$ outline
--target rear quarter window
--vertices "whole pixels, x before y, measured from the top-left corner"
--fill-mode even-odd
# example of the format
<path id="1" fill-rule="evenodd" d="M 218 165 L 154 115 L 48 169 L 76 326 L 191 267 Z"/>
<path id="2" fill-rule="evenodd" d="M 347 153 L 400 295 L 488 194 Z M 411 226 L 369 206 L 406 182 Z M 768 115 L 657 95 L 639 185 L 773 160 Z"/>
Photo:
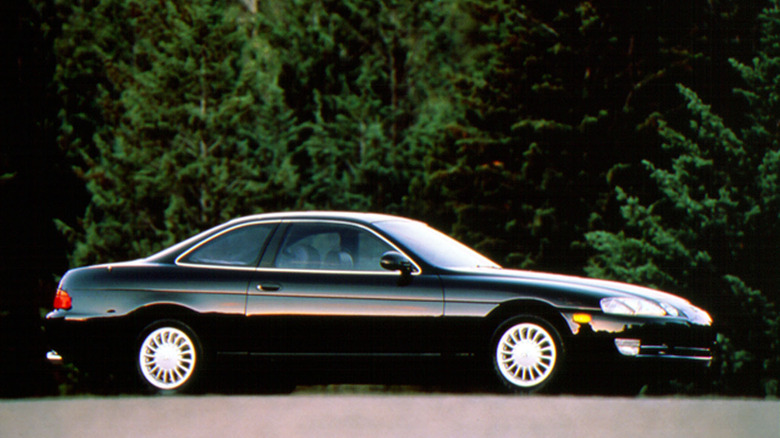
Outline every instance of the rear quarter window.
<path id="1" fill-rule="evenodd" d="M 199 245 L 179 259 L 180 263 L 225 266 L 248 267 L 256 267 L 265 243 L 273 229 L 273 224 L 254 224 L 231 229 Z"/>

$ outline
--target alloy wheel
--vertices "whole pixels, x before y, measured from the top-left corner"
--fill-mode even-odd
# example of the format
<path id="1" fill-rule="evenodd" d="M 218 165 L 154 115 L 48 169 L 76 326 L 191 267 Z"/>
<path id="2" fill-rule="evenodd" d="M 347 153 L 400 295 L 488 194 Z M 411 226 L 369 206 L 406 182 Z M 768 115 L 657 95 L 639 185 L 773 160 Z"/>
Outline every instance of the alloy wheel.
<path id="1" fill-rule="evenodd" d="M 192 378 L 197 362 L 197 357 L 195 343 L 187 333 L 175 327 L 165 326 L 152 331 L 143 341 L 140 348 L 138 361 L 141 374 L 150 385 L 162 390 L 174 390 L 180 388 Z"/>
<path id="2" fill-rule="evenodd" d="M 497 343 L 495 354 L 495 363 L 498 370 L 507 382 L 522 389 L 530 389 L 543 384 L 552 374 L 556 367 L 558 354 L 555 340 L 552 334 L 543 327 L 534 323 L 524 322 L 512 326 L 504 331 Z"/>

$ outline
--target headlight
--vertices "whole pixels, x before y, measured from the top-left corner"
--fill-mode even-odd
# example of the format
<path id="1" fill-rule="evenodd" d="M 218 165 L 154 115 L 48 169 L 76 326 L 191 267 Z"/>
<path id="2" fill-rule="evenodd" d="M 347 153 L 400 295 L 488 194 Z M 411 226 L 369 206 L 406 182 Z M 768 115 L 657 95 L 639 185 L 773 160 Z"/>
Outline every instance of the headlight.
<path id="1" fill-rule="evenodd" d="M 624 297 L 611 297 L 600 300 L 600 305 L 603 312 L 609 314 L 613 314 L 639 316 L 665 316 L 669 313 L 662 307 L 654 302 L 642 298 Z"/>

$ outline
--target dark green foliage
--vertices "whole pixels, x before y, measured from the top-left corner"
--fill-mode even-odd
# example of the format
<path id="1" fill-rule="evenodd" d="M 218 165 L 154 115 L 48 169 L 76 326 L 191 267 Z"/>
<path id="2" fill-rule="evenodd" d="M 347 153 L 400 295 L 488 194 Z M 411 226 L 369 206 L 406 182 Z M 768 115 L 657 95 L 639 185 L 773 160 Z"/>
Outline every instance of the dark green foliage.
<path id="1" fill-rule="evenodd" d="M 458 103 L 464 112 L 450 144 L 435 150 L 428 172 L 433 215 L 442 215 L 455 223 L 454 233 L 508 265 L 578 272 L 586 254 L 571 243 L 609 216 L 608 179 L 623 177 L 644 158 L 658 156 L 655 138 L 642 131 L 648 113 L 678 104 L 674 82 L 691 79 L 693 68 L 712 71 L 712 59 L 718 59 L 700 27 L 722 25 L 735 17 L 718 13 L 703 2 L 639 2 L 581 1 L 551 2 L 479 1 L 462 1 L 462 8 L 472 26 L 466 28 L 467 50 L 460 70 L 467 73 L 456 80 Z"/>
<path id="2" fill-rule="evenodd" d="M 299 171 L 297 207 L 401 212 L 413 178 L 421 171 L 425 147 L 437 142 L 442 130 L 441 98 L 431 86 L 429 65 L 436 42 L 423 32 L 426 26 L 446 19 L 448 9 L 439 10 L 440 2 L 389 1 L 334 1 L 300 0 L 281 4 L 273 3 L 262 5 L 261 16 L 272 46 L 278 49 L 284 67 L 278 80 L 285 90 L 286 103 L 302 123 L 298 146 L 291 153 Z"/>
<path id="3" fill-rule="evenodd" d="M 68 146 L 81 155 L 84 165 L 78 169 L 93 197 L 83 222 L 84 234 L 78 233 L 72 263 L 78 265 L 145 255 L 205 228 L 239 215 L 268 208 L 281 209 L 275 178 L 284 174 L 286 146 L 293 133 L 291 116 L 282 103 L 282 92 L 275 84 L 276 66 L 265 56 L 268 46 L 261 39 L 251 40 L 254 18 L 222 2 L 202 1 L 183 4 L 127 1 L 111 8 L 113 14 L 94 13 L 101 18 L 84 26 L 108 34 L 125 36 L 117 48 L 113 39 L 104 39 L 97 32 L 91 43 L 90 63 L 99 66 L 104 77 L 89 91 L 94 95 L 95 109 L 106 123 L 94 129 L 89 148 L 78 147 L 86 138 L 73 138 Z"/>
<path id="4" fill-rule="evenodd" d="M 662 164 L 645 161 L 645 166 L 660 195 L 657 200 L 628 195 L 618 188 L 626 230 L 615 233 L 603 231 L 586 234 L 589 244 L 598 251 L 586 269 L 590 275 L 654 285 L 676 291 L 709 308 L 719 323 L 721 353 L 718 364 L 721 375 L 718 383 L 723 392 L 777 395 L 780 378 L 780 340 L 778 336 L 779 317 L 775 305 L 778 300 L 778 276 L 774 273 L 780 261 L 780 218 L 778 180 L 780 163 L 777 102 L 780 94 L 777 84 L 777 67 L 780 60 L 780 48 L 777 44 L 777 25 L 780 15 L 776 1 L 759 17 L 763 24 L 761 51 L 751 67 L 732 61 L 745 78 L 746 88 L 737 90 L 750 104 L 749 127 L 733 130 L 690 89 L 680 86 L 691 119 L 687 126 L 672 127 L 670 121 L 657 120 L 658 131 L 670 156 L 671 162 Z"/>
<path id="5" fill-rule="evenodd" d="M 87 88 L 63 113 L 63 144 L 84 162 L 76 170 L 86 180 L 93 199 L 79 228 L 60 224 L 77 244 L 71 261 L 78 264 L 140 256 L 192 232 L 241 213 L 270 209 L 345 209 L 406 212 L 416 203 L 409 187 L 420 184 L 425 150 L 441 142 L 452 112 L 443 79 L 430 72 L 430 62 L 443 62 L 439 49 L 454 46 L 445 29 L 432 31 L 431 25 L 451 21 L 451 7 L 434 2 L 306 2 L 250 4 L 261 9 L 252 16 L 220 3 L 176 6 L 167 2 L 144 8 L 141 3 L 104 1 L 87 6 L 73 4 L 59 49 L 64 58 L 58 78 L 65 101 L 73 97 L 73 85 Z"/>

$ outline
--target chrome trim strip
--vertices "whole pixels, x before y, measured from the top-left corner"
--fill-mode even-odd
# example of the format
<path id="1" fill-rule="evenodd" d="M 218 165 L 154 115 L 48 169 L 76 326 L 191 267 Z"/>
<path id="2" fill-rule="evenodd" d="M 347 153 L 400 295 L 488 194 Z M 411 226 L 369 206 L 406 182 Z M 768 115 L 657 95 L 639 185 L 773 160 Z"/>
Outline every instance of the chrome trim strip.
<path id="1" fill-rule="evenodd" d="M 634 357 L 641 358 L 660 358 L 710 361 L 714 358 L 709 348 L 695 347 L 670 347 L 664 344 L 659 345 L 641 345 L 639 354 Z M 701 355 L 696 355 L 696 353 L 701 353 Z"/>
<path id="2" fill-rule="evenodd" d="M 703 361 L 710 361 L 714 358 L 711 356 L 690 356 L 667 354 L 658 354 L 654 355 L 642 354 L 633 357 L 640 358 L 649 358 L 672 359 L 694 360 Z"/>
<path id="3" fill-rule="evenodd" d="M 361 296 L 317 294 L 295 293 L 287 293 L 281 294 L 278 292 L 265 292 L 248 290 L 248 296 L 263 296 L 288 299 L 287 298 L 322 299 L 331 300 L 348 300 L 371 301 L 376 301 L 391 302 L 395 301 L 402 302 L 420 302 L 441 303 L 441 299 L 414 297 L 396 297 L 383 295 L 379 296 L 370 296 L 372 295 Z"/>
<path id="4" fill-rule="evenodd" d="M 273 272 L 288 273 L 311 274 L 325 274 L 348 275 L 364 275 L 368 274 L 386 276 L 400 276 L 401 274 L 396 271 L 377 271 L 339 270 L 317 269 L 304 269 L 282 268 L 256 268 L 255 272 Z"/>
<path id="5" fill-rule="evenodd" d="M 667 350 L 670 348 L 666 345 L 641 345 L 641 348 L 645 350 L 649 350 L 662 351 Z"/>
<path id="6" fill-rule="evenodd" d="M 97 289 L 88 289 L 94 291 L 118 292 L 153 293 L 190 293 L 209 294 L 232 295 L 243 296 L 247 294 L 243 291 L 236 291 L 234 292 L 222 290 L 190 290 L 168 289 L 140 289 L 118 288 L 101 288 Z"/>
<path id="7" fill-rule="evenodd" d="M 425 353 L 349 353 L 311 352 L 250 352 L 249 355 L 255 357 L 346 357 L 396 357 L 400 358 L 407 357 L 441 357 L 442 353 L 433 353 L 429 352 Z"/>
<path id="8" fill-rule="evenodd" d="M 308 273 L 327 274 L 350 275 L 371 274 L 387 276 L 397 276 L 401 274 L 396 271 L 359 271 L 355 270 L 351 271 L 341 270 L 315 269 L 301 269 L 265 267 L 250 268 L 244 267 L 236 267 L 216 265 L 205 265 L 177 262 L 177 266 L 189 268 L 224 270 L 231 270 L 249 272 L 269 272 L 292 273 L 299 273 L 303 274 Z M 419 275 L 419 273 L 413 273 L 410 275 Z"/>
<path id="9" fill-rule="evenodd" d="M 176 265 L 181 267 L 196 268 L 204 269 L 225 270 L 231 270 L 249 272 L 253 272 L 257 270 L 257 268 L 250 267 L 230 266 L 216 265 L 198 264 L 179 262 L 177 257 L 177 259 L 175 262 Z"/>

